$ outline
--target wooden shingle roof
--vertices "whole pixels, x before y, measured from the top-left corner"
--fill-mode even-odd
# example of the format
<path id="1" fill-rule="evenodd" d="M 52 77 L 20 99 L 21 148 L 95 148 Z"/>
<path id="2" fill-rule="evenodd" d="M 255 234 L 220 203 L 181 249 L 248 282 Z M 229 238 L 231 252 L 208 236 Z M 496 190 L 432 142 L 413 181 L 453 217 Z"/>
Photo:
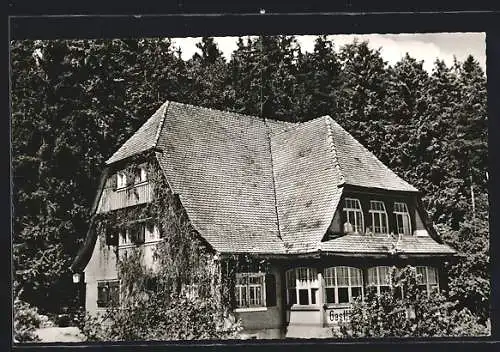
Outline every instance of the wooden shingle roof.
<path id="1" fill-rule="evenodd" d="M 320 250 L 341 250 L 344 240 L 321 242 L 337 208 L 345 184 L 396 191 L 417 192 L 415 188 L 400 178 L 327 115 L 302 123 L 288 123 L 172 102 L 166 102 L 106 163 L 111 164 L 155 147 L 159 163 L 174 193 L 178 194 L 194 227 L 217 251 L 228 253 L 266 253 L 279 254 L 312 252 Z M 430 238 L 438 247 L 421 244 L 424 251 L 442 250 L 439 244 Z M 368 243 L 372 240 L 363 237 L 367 242 L 366 248 L 378 249 Z"/>
<path id="2" fill-rule="evenodd" d="M 157 144 L 159 135 L 158 134 L 161 128 L 169 102 L 168 101 L 163 104 L 160 107 L 134 134 L 105 162 L 108 165 L 154 148 Z"/>
<path id="3" fill-rule="evenodd" d="M 320 242 L 331 222 L 342 193 L 342 189 L 338 187 L 342 182 L 335 156 L 335 151 L 332 147 L 331 135 L 328 126 L 327 118 L 319 118 L 298 125 L 284 132 L 271 136 L 271 146 L 276 190 L 277 208 L 281 234 L 289 252 L 300 252 L 317 251 Z"/>

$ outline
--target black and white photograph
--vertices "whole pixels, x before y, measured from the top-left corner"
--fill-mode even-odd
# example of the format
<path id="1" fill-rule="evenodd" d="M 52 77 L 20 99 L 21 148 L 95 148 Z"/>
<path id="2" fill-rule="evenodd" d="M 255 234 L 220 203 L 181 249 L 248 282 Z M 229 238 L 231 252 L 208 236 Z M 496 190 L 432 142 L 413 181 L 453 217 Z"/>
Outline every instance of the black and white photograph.
<path id="1" fill-rule="evenodd" d="M 13 40 L 10 44 L 11 93 L 13 342 L 18 343 L 92 343 L 96 342 L 329 339 L 346 342 L 362 338 L 417 338 L 490 336 L 490 243 L 488 185 L 488 133 L 485 32 L 443 33 L 275 35 L 28 40 Z"/>

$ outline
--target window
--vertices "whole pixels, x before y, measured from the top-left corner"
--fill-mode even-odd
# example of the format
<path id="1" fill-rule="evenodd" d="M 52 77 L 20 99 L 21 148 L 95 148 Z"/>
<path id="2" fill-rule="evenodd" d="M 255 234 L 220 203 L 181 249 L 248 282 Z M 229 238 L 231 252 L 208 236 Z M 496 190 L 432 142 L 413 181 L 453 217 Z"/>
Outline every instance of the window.
<path id="1" fill-rule="evenodd" d="M 290 305 L 298 304 L 299 305 L 315 305 L 319 303 L 319 286 L 317 270 L 313 268 L 302 267 L 288 270 L 286 273 L 287 303 Z"/>
<path id="2" fill-rule="evenodd" d="M 135 224 L 130 228 L 129 233 L 130 238 L 131 242 L 135 243 L 136 244 L 141 244 L 145 242 L 145 238 L 146 226 L 143 222 L 139 224 Z"/>
<path id="3" fill-rule="evenodd" d="M 189 300 L 194 300 L 198 298 L 199 298 L 200 288 L 198 284 L 183 284 L 181 290 L 182 295 L 188 299 Z"/>
<path id="4" fill-rule="evenodd" d="M 343 266 L 334 267 L 326 268 L 324 273 L 326 292 L 326 303 L 333 303 L 335 304 L 352 302 L 357 297 L 363 297 L 363 278 L 361 269 Z"/>
<path id="5" fill-rule="evenodd" d="M 372 223 L 372 230 L 374 234 L 384 234 L 388 233 L 388 219 L 387 214 L 384 203 L 381 201 L 370 201 L 370 209 L 369 211 L 371 215 Z"/>
<path id="6" fill-rule="evenodd" d="M 119 245 L 125 245 L 134 243 L 137 244 L 141 244 L 145 242 L 146 233 L 148 233 L 148 236 L 153 236 L 156 232 L 152 229 L 151 225 L 142 222 L 140 223 L 136 223 L 132 224 L 129 228 L 120 232 L 119 241 Z"/>
<path id="7" fill-rule="evenodd" d="M 114 307 L 119 305 L 119 281 L 115 280 L 116 281 L 104 281 L 98 282 L 97 306 L 100 308 Z"/>
<path id="8" fill-rule="evenodd" d="M 137 184 L 148 181 L 147 180 L 147 172 L 145 167 L 140 167 L 136 170 L 135 175 L 134 183 Z"/>
<path id="9" fill-rule="evenodd" d="M 106 244 L 109 246 L 116 246 L 118 245 L 119 237 L 119 232 L 113 228 L 109 227 L 106 230 Z"/>
<path id="10" fill-rule="evenodd" d="M 397 234 L 407 235 L 411 235 L 411 226 L 410 215 L 406 203 L 400 202 L 394 202 L 394 213 L 396 222 L 396 226 Z"/>
<path id="11" fill-rule="evenodd" d="M 358 199 L 346 198 L 345 203 L 344 211 L 346 216 L 346 222 L 351 224 L 354 232 L 359 234 L 363 233 L 364 225 L 364 219 L 362 210 L 361 205 Z"/>
<path id="12" fill-rule="evenodd" d="M 391 280 L 390 273 L 390 267 L 386 266 L 379 266 L 373 267 L 368 269 L 368 287 L 376 290 L 377 295 L 383 292 L 390 291 L 391 287 L 390 284 Z"/>
<path id="13" fill-rule="evenodd" d="M 119 234 L 119 245 L 123 245 L 131 243 L 129 236 L 129 231 L 127 230 L 122 230 Z"/>
<path id="14" fill-rule="evenodd" d="M 147 222 L 145 226 L 145 242 L 155 241 L 160 239 L 159 230 L 157 226 L 156 226 L 151 222 Z"/>
<path id="15" fill-rule="evenodd" d="M 417 276 L 417 285 L 421 288 L 427 291 L 428 295 L 429 294 L 434 291 L 439 291 L 438 276 L 436 268 L 424 266 L 416 266 Z"/>
<path id="16" fill-rule="evenodd" d="M 235 293 L 236 305 L 238 308 L 257 307 L 265 307 L 265 298 L 264 279 L 265 275 L 262 273 L 237 273 L 236 278 Z"/>
<path id="17" fill-rule="evenodd" d="M 117 189 L 125 188 L 127 185 L 127 178 L 125 173 L 123 172 L 118 172 L 117 175 Z"/>

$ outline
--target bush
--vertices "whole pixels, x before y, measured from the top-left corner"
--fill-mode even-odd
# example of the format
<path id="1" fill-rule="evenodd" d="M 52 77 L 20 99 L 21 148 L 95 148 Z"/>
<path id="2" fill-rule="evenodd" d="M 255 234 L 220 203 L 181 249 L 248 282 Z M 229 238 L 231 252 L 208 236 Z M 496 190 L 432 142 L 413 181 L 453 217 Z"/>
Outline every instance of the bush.
<path id="1" fill-rule="evenodd" d="M 363 301 L 357 301 L 353 303 L 349 322 L 345 323 L 340 329 L 343 337 L 425 337 L 482 336 L 490 334 L 489 328 L 479 323 L 479 318 L 473 314 L 466 308 L 459 308 L 458 302 L 452 301 L 442 293 L 434 292 L 429 295 L 417 286 L 417 275 L 415 269 L 411 267 L 407 267 L 399 272 L 392 270 L 392 281 L 391 292 L 385 292 L 379 295 L 369 291 Z M 401 296 L 401 287 L 404 291 Z"/>
<path id="2" fill-rule="evenodd" d="M 36 329 L 39 328 L 42 322 L 41 316 L 39 314 L 37 308 L 31 306 L 27 303 L 23 301 L 16 297 L 14 301 L 14 342 L 30 342 L 39 341 L 39 339 L 35 332 Z"/>
<path id="3" fill-rule="evenodd" d="M 212 339 L 225 339 L 236 338 L 240 329 L 240 325 L 229 312 L 220 313 L 215 302 L 206 299 L 190 298 L 180 296 L 167 298 L 161 294 L 157 294 L 126 308 L 112 308 L 104 315 L 96 317 L 87 315 L 82 321 L 80 329 L 88 341 L 150 341 Z"/>

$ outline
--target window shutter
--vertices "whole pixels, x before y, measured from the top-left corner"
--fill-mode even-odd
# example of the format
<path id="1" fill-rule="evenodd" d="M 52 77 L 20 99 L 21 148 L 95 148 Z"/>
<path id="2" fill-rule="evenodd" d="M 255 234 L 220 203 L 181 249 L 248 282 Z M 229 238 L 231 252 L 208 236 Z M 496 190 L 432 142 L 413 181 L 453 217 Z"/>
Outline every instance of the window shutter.
<path id="1" fill-rule="evenodd" d="M 274 275 L 272 274 L 266 274 L 265 280 L 266 288 L 266 306 L 269 307 L 275 306 L 277 305 L 276 288 L 276 280 Z"/>

